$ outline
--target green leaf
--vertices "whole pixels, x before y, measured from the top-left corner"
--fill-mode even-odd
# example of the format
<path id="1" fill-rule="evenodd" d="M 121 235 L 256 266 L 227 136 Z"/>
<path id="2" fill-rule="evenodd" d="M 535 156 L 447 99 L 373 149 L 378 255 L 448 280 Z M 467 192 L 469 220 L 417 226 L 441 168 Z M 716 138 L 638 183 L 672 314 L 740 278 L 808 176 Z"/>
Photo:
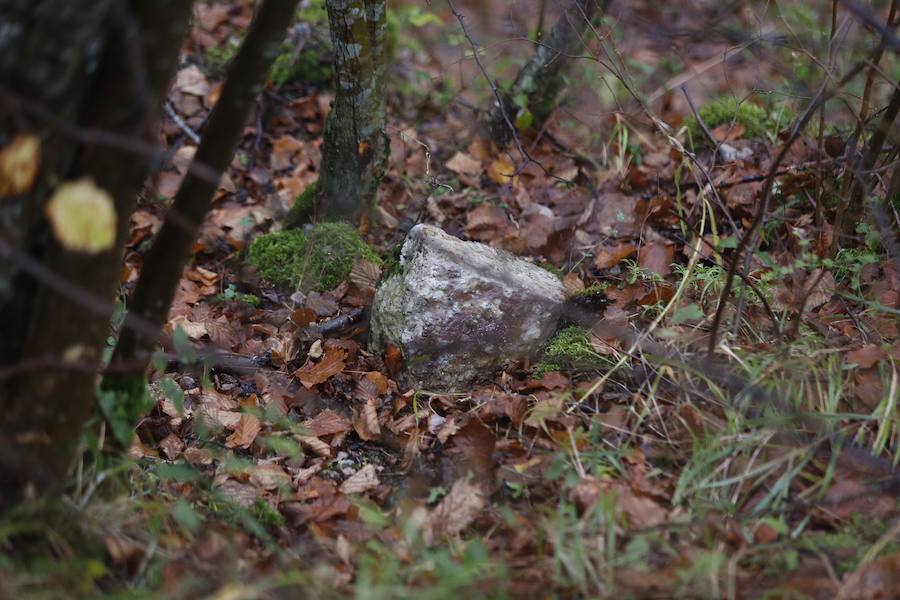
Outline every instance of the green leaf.
<path id="1" fill-rule="evenodd" d="M 672 323 L 677 325 L 689 321 L 697 320 L 703 318 L 704 313 L 696 303 L 691 303 L 676 311 L 672 318 Z"/>
<path id="2" fill-rule="evenodd" d="M 526 108 L 520 110 L 517 116 L 515 123 L 516 128 L 520 130 L 528 129 L 532 126 L 533 122 L 533 114 Z"/>
<path id="3" fill-rule="evenodd" d="M 194 532 L 203 524 L 203 517 L 194 509 L 192 505 L 183 499 L 179 499 L 173 506 L 171 510 L 171 516 L 178 524 L 189 531 Z"/>
<path id="4" fill-rule="evenodd" d="M 160 381 L 160 385 L 167 398 L 173 402 L 179 415 L 180 416 L 184 416 L 184 393 L 178 384 L 171 377 L 166 377 Z"/>
<path id="5" fill-rule="evenodd" d="M 184 362 L 189 363 L 197 362 L 197 353 L 184 329 L 178 324 L 172 336 L 172 341 L 179 359 Z"/>
<path id="6" fill-rule="evenodd" d="M 301 452 L 299 445 L 293 440 L 289 438 L 280 436 L 270 436 L 265 438 L 266 446 L 272 451 L 278 454 L 291 458 L 298 456 Z"/>
<path id="7" fill-rule="evenodd" d="M 734 236 L 729 236 L 719 241 L 719 250 L 730 249 L 735 249 L 738 245 L 738 239 Z"/>
<path id="8" fill-rule="evenodd" d="M 185 463 L 159 463 L 156 468 L 156 473 L 159 478 L 165 481 L 176 481 L 181 482 L 194 481 L 200 477 L 200 473 L 192 465 Z"/>

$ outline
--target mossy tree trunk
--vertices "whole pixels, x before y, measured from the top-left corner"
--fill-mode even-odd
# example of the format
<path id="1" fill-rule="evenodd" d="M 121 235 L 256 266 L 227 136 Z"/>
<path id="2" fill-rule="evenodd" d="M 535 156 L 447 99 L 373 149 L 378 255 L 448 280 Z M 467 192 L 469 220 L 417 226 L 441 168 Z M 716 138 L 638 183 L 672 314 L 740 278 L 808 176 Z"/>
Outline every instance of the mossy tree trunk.
<path id="1" fill-rule="evenodd" d="M 326 0 L 335 57 L 336 97 L 325 128 L 321 173 L 317 188 L 317 215 L 324 218 L 355 221 L 373 206 L 378 188 L 384 173 L 388 152 L 388 142 L 385 134 L 386 0 Z"/>
<path id="2" fill-rule="evenodd" d="M 152 158 L 147 151 L 154 137 L 161 105 L 175 70 L 178 52 L 189 27 L 190 0 L 130 1 L 93 0 L 0 0 L 0 147 L 20 133 L 41 137 L 41 171 L 33 188 L 19 197 L 0 201 L 0 360 L 5 374 L 0 383 L 0 508 L 19 500 L 26 490 L 42 491 L 59 487 L 75 457 L 83 424 L 90 415 L 101 354 L 107 339 L 129 219 Z M 113 197 L 117 214 L 117 234 L 115 247 L 92 257 L 65 249 L 53 237 L 42 212 L 50 193 L 60 182 L 88 176 Z"/>
<path id="3" fill-rule="evenodd" d="M 191 258 L 193 245 L 205 216 L 208 212 L 221 175 L 230 163 L 253 104 L 277 55 L 299 0 L 264 0 L 258 8 L 244 40 L 229 68 L 220 98 L 213 109 L 188 173 L 175 196 L 172 206 L 144 261 L 144 267 L 130 302 L 129 314 L 137 315 L 161 332 L 184 267 Z M 107 374 L 103 382 L 103 390 L 120 395 L 123 401 L 134 401 L 133 395 L 142 389 L 143 371 L 159 341 L 158 337 L 131 329 L 124 329 L 115 350 L 113 363 L 127 362 L 139 366 L 137 374 Z"/>
<path id="4" fill-rule="evenodd" d="M 538 42 L 533 56 L 519 71 L 510 89 L 505 95 L 503 108 L 511 123 L 516 123 L 517 104 L 513 100 L 518 96 L 523 96 L 535 123 L 541 123 L 550 116 L 564 87 L 566 74 L 574 56 L 585 55 L 586 35 L 595 16 L 606 10 L 610 0 L 572 0 L 546 38 Z M 492 103 L 486 119 L 486 124 L 492 139 L 501 147 L 505 147 L 512 139 L 512 132 L 496 100 L 493 96 Z"/>

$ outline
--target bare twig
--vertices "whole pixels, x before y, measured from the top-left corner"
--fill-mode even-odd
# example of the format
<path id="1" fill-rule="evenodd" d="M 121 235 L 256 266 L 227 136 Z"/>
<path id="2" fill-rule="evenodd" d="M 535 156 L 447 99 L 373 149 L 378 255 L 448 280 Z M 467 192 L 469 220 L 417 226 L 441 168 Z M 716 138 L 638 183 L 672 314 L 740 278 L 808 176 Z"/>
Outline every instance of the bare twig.
<path id="1" fill-rule="evenodd" d="M 849 70 L 831 89 L 827 89 L 827 80 L 818 90 L 812 101 L 793 127 L 788 139 L 783 143 L 766 176 L 758 209 L 748 230 L 738 243 L 731 260 L 725 282 L 712 325 L 707 350 L 711 355 L 717 346 L 717 335 L 728 299 L 733 288 L 734 279 L 742 253 L 746 250 L 751 254 L 755 243 L 757 232 L 767 214 L 772 195 L 777 172 L 791 148 L 816 112 L 821 104 L 831 97 L 858 74 L 869 62 L 861 61 Z"/>

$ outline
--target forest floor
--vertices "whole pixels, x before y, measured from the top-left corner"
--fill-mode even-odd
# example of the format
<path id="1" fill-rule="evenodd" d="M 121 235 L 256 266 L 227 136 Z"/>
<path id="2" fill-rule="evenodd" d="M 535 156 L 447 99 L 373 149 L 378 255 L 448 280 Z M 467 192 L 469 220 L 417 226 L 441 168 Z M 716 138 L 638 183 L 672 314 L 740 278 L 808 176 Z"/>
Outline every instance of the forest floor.
<path id="1" fill-rule="evenodd" d="M 729 11 L 701 2 L 670 10 L 639 1 L 617 9 L 609 34 L 618 56 L 594 41 L 571 73 L 568 96 L 545 125 L 520 131 L 530 162 L 514 146 L 499 150 L 485 137 L 473 108 L 487 107 L 489 90 L 451 11 L 438 2 L 394 5 L 389 121 L 390 162 L 375 216 L 360 229 L 371 246 L 386 257 L 414 223 L 428 222 L 462 238 L 501 247 L 557 272 L 571 295 L 590 289 L 606 311 L 594 327 L 575 331 L 543 365 L 515 364 L 463 394 L 444 395 L 397 385 L 398 360 L 366 352 L 366 320 L 339 319 L 369 306 L 376 273 L 359 273 L 330 291 L 303 294 L 271 285 L 245 264 L 244 252 L 252 237 L 280 227 L 293 201 L 317 178 L 322 132 L 330 101 L 326 18 L 318 3 L 304 9 L 292 42 L 306 48 L 292 69 L 272 74 L 186 268 L 170 315 L 169 330 L 204 348 L 214 347 L 255 361 L 255 370 L 164 367 L 151 377 L 154 399 L 125 461 L 103 451 L 111 434 L 95 423 L 65 502 L 33 503 L 0 522 L 0 597 L 319 598 L 577 597 L 666 598 L 900 598 L 900 419 L 898 405 L 900 270 L 879 246 L 875 229 L 861 222 L 856 242 L 829 256 L 842 164 L 823 142 L 840 145 L 846 122 L 830 115 L 821 137 L 804 133 L 785 158 L 755 251 L 727 304 L 714 355 L 705 350 L 733 251 L 754 220 L 765 178 L 790 124 L 809 102 L 785 76 L 802 77 L 793 49 L 730 42 L 727 35 L 704 35 L 700 23 L 714 20 L 768 33 L 811 19 L 827 30 L 827 18 L 791 3 L 776 19 L 755 4 Z M 172 152 L 171 164 L 148 186 L 133 222 L 121 281 L 126 295 L 136 282 L 145 253 L 197 145 L 192 140 L 217 97 L 232 38 L 250 21 L 248 2 L 197 3 L 194 29 L 169 100 L 161 140 Z M 526 10 L 511 2 L 461 3 L 494 76 L 506 79 L 527 55 L 537 1 Z M 686 125 L 694 111 L 721 97 L 745 99 L 762 113 L 736 111 L 706 132 Z M 602 64 L 610 60 L 626 68 L 653 113 L 674 128 L 667 138 Z M 9 537 L 24 532 L 31 541 L 10 555 Z M 726 161 L 709 136 L 741 158 Z"/>

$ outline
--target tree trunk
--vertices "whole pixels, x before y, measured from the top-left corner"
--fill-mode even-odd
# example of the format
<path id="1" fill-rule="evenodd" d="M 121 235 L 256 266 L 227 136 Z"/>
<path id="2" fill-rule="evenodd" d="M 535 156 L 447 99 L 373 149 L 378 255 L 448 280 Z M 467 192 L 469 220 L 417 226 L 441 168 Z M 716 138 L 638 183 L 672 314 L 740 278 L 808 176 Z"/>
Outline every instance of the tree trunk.
<path id="1" fill-rule="evenodd" d="M 509 92 L 504 96 L 505 100 L 502 111 L 496 99 L 492 97 L 492 106 L 485 121 L 491 137 L 499 147 L 504 148 L 512 139 L 513 132 L 510 127 L 516 120 L 516 105 L 513 100 L 516 96 L 525 95 L 526 105 L 536 123 L 541 123 L 548 118 L 556 106 L 558 98 L 564 87 L 566 71 L 572 57 L 581 54 L 585 44 L 584 35 L 595 15 L 606 10 L 610 0 L 572 0 L 545 40 L 538 44 L 532 57 L 520 70 Z M 509 121 L 504 118 L 504 110 Z"/>
<path id="2" fill-rule="evenodd" d="M 5 247 L 0 265 L 0 306 L 4 336 L 0 344 L 1 364 L 13 367 L 10 376 L 0 380 L 3 419 L 0 428 L 0 506 L 16 501 L 25 491 L 50 489 L 61 484 L 75 456 L 83 424 L 91 412 L 97 373 L 89 368 L 70 368 L 73 359 L 99 367 L 116 290 L 129 219 L 149 165 L 147 142 L 152 141 L 161 105 L 175 69 L 178 52 L 188 29 L 191 1 L 177 0 L 112 2 L 99 0 L 9 0 L 0 4 L 0 82 L 0 125 L 4 143 L 17 133 L 34 133 L 43 139 L 39 180 L 29 193 L 0 205 L 0 235 Z M 55 241 L 42 214 L 49 193 L 59 182 L 87 176 L 113 197 L 117 214 L 117 234 L 115 248 L 90 257 L 64 248 Z M 36 282 L 23 267 L 29 258 L 80 287 L 82 295 L 105 300 L 87 310 L 82 299 L 53 290 L 48 277 Z M 108 137 L 135 142 L 131 153 L 98 141 L 97 130 Z"/>
<path id="3" fill-rule="evenodd" d="M 130 302 L 129 314 L 136 314 L 160 330 L 164 324 L 183 269 L 192 256 L 192 247 L 211 204 L 219 179 L 231 160 L 242 133 L 254 100 L 264 82 L 267 72 L 278 53 L 286 31 L 291 22 L 298 0 L 263 0 L 244 40 L 229 68 L 221 96 L 212 111 L 190 169 L 177 193 L 172 206 L 151 248 L 145 257 L 143 270 Z M 126 361 L 146 367 L 159 340 L 133 329 L 123 329 L 112 362 Z M 106 390 L 122 392 L 123 400 L 142 385 L 143 369 L 139 369 L 141 382 L 130 374 L 107 374 L 102 385 Z"/>
<path id="4" fill-rule="evenodd" d="M 388 140 L 385 134 L 386 0 L 326 0 L 335 57 L 336 97 L 325 128 L 321 173 L 317 188 L 317 215 L 327 218 L 353 221 L 373 207 L 379 185 L 385 170 L 388 153 Z"/>

